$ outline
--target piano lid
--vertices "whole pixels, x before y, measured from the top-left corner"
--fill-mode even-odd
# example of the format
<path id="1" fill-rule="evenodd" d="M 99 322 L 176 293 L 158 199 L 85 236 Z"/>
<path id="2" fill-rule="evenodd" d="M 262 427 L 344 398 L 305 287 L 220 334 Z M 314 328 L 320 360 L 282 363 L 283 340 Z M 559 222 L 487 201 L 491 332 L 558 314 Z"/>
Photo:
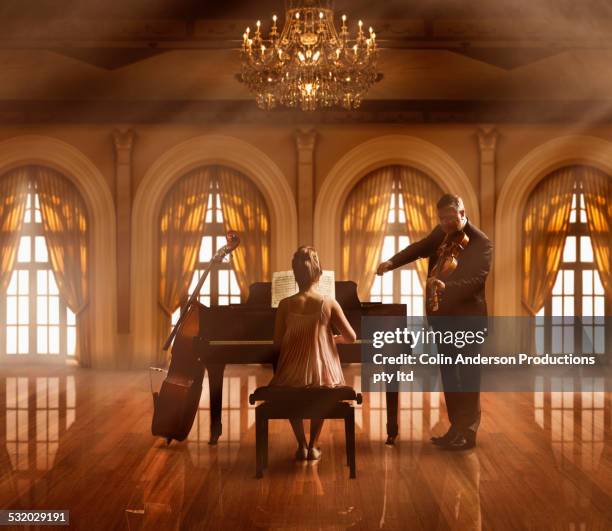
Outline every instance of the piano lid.
<path id="1" fill-rule="evenodd" d="M 361 304 L 357 294 L 357 284 L 353 281 L 335 281 L 335 291 L 336 299 L 343 309 L 359 308 Z M 271 282 L 258 282 L 251 285 L 249 291 L 249 295 L 246 304 L 256 306 L 271 307 Z"/>

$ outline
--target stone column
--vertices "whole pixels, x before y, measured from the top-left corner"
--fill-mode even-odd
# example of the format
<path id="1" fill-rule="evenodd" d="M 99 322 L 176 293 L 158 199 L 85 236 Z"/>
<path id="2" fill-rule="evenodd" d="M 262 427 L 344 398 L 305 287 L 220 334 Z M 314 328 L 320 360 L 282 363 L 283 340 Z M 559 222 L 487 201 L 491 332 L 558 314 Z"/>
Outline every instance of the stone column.
<path id="1" fill-rule="evenodd" d="M 132 151 L 134 134 L 132 130 L 123 131 L 115 130 L 113 136 L 115 152 L 116 215 L 117 231 L 117 331 L 120 336 L 120 343 L 123 343 L 121 335 L 130 333 L 130 298 L 131 240 L 131 190 L 132 168 Z"/>
<path id="2" fill-rule="evenodd" d="M 295 134 L 297 151 L 297 200 L 298 222 L 298 245 L 313 245 L 313 240 L 314 188 L 314 151 L 316 139 L 316 131 L 313 129 L 308 130 L 298 129 Z"/>
<path id="3" fill-rule="evenodd" d="M 494 241 L 495 235 L 496 178 L 496 169 L 495 164 L 496 146 L 498 134 L 494 127 L 495 126 L 487 125 L 481 127 L 477 134 L 480 156 L 480 169 L 479 192 L 481 219 L 481 228 L 485 233 L 493 242 L 494 246 L 500 243 Z M 491 310 L 494 306 L 494 283 L 493 268 L 492 266 L 489 276 L 486 289 L 486 294 L 488 305 Z M 494 260 L 495 258 L 495 246 L 494 248 Z"/>

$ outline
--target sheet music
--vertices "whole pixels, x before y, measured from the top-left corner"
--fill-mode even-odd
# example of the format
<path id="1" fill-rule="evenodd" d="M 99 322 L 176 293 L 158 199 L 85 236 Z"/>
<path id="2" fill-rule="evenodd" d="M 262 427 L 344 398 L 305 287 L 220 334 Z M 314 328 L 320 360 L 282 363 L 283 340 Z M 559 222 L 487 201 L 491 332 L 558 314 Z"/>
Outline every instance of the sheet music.
<path id="1" fill-rule="evenodd" d="M 272 275 L 272 307 L 276 308 L 281 300 L 297 293 L 299 289 L 292 270 L 286 271 L 274 272 Z M 330 298 L 335 298 L 335 272 L 332 270 L 324 270 L 316 288 L 318 292 Z"/>

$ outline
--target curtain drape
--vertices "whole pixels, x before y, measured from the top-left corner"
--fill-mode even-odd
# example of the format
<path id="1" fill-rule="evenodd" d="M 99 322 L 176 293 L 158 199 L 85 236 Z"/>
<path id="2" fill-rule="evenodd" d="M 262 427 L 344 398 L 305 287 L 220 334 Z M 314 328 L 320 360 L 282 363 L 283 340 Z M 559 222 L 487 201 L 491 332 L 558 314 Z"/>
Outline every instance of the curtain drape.
<path id="1" fill-rule="evenodd" d="M 374 279 L 376 267 L 379 261 L 385 234 L 387 229 L 390 199 L 392 189 L 394 170 L 393 166 L 388 166 L 376 170 L 363 178 L 349 195 L 345 204 L 342 221 L 342 248 L 341 271 L 342 279 L 357 281 L 358 296 L 362 300 L 369 300 L 369 295 Z"/>
<path id="2" fill-rule="evenodd" d="M 172 313 L 187 297 L 205 227 L 205 216 L 213 171 L 212 167 L 203 167 L 192 172 L 179 180 L 165 198 L 160 210 L 159 241 L 159 330 L 157 363 L 165 363 L 169 356 L 160 349 L 169 334 Z"/>
<path id="3" fill-rule="evenodd" d="M 566 167 L 556 171 L 539 184 L 528 199 L 523 218 L 523 228 L 522 232 L 523 242 L 522 271 L 523 275 L 522 302 L 532 316 L 540 310 L 551 291 L 561 262 L 564 243 L 568 232 L 572 198 L 577 175 L 577 167 Z"/>
<path id="4" fill-rule="evenodd" d="M 15 262 L 20 238 L 27 200 L 28 190 L 28 169 L 21 167 L 10 172 L 0 178 L 0 289 L 3 294 L 8 287 Z"/>
<path id="5" fill-rule="evenodd" d="M 406 166 L 399 166 L 396 170 L 398 174 L 406 219 L 407 232 L 411 243 L 418 241 L 427 236 L 438 223 L 436 204 L 443 193 L 440 187 L 424 173 L 414 168 Z M 428 264 L 426 260 L 420 259 L 415 262 L 416 269 L 420 280 L 424 286 L 428 272 Z"/>
<path id="6" fill-rule="evenodd" d="M 234 230 L 238 232 L 240 239 L 240 244 L 232 254 L 233 265 L 243 300 L 247 297 L 249 286 L 256 281 L 270 281 L 270 228 L 268 212 L 264 198 L 254 183 L 237 171 L 225 166 L 216 167 L 218 177 L 221 206 L 226 230 Z"/>
<path id="7" fill-rule="evenodd" d="M 44 233 L 51 265 L 58 287 L 60 295 L 70 309 L 76 315 L 77 335 L 76 357 L 81 365 L 87 367 L 91 365 L 90 339 L 91 335 L 91 325 L 89 299 L 90 274 L 89 265 L 89 225 L 86 206 L 77 188 L 66 178 L 50 168 L 35 167 L 33 178 L 39 199 Z"/>
<path id="8" fill-rule="evenodd" d="M 587 224 L 591 238 L 596 266 L 598 270 L 607 296 L 612 297 L 612 178 L 606 174 L 590 166 L 581 168 L 582 176 L 582 183 L 587 219 Z"/>

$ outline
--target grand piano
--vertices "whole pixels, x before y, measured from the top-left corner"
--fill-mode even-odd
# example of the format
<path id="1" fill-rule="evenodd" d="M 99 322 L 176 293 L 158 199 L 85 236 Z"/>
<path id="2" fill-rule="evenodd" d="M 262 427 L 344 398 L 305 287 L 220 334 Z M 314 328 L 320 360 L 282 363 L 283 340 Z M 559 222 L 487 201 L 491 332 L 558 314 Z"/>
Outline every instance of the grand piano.
<path id="1" fill-rule="evenodd" d="M 256 283 L 251 285 L 246 303 L 237 305 L 204 307 L 200 324 L 201 335 L 194 338 L 194 350 L 208 373 L 210 396 L 210 444 L 215 444 L 222 433 L 221 416 L 224 368 L 229 364 L 256 364 L 269 363 L 275 366 L 278 353 L 272 342 L 276 308 L 271 308 L 271 283 Z M 361 318 L 365 316 L 406 316 L 406 304 L 385 304 L 359 301 L 356 284 L 351 281 L 336 281 L 335 286 L 335 295 L 357 335 L 361 339 Z M 397 416 L 398 393 L 387 393 L 387 428 L 388 442 L 393 442 L 398 433 Z M 338 344 L 338 350 L 342 363 L 361 363 L 361 346 L 358 342 L 354 344 Z"/>

